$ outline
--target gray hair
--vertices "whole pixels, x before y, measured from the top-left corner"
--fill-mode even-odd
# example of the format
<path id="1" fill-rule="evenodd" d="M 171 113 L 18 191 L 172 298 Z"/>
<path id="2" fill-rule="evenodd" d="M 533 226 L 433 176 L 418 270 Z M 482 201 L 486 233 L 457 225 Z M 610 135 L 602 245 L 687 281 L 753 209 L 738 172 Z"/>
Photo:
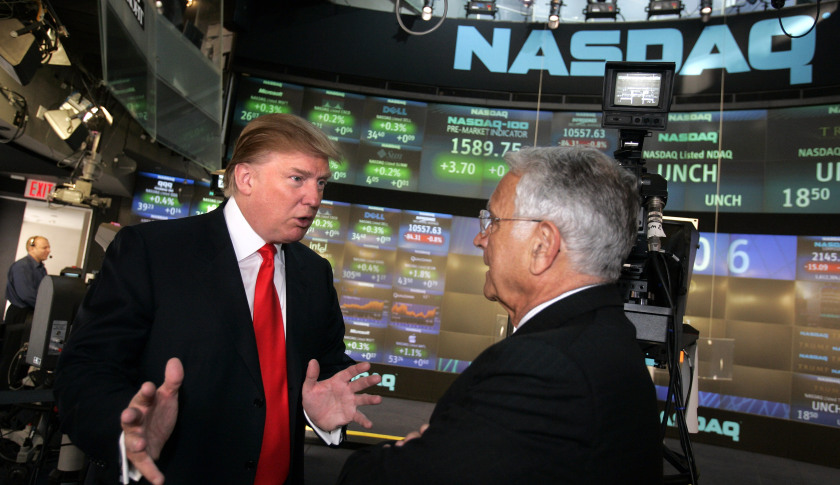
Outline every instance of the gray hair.
<path id="1" fill-rule="evenodd" d="M 543 148 L 535 147 L 507 153 L 505 157 L 513 174 L 521 177 L 516 189 L 515 217 L 542 219 L 554 223 L 565 240 L 573 270 L 612 281 L 618 280 L 623 262 L 633 247 L 636 238 L 640 198 L 637 177 L 597 149 L 586 147 L 557 147 Z"/>

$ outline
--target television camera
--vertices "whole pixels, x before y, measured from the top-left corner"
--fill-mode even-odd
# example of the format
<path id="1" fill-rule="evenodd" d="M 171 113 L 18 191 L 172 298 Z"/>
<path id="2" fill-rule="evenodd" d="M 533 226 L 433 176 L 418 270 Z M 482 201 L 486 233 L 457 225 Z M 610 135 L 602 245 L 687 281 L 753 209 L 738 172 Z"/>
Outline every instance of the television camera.
<path id="1" fill-rule="evenodd" d="M 638 232 L 637 241 L 623 267 L 619 283 L 624 295 L 626 314 L 636 328 L 638 341 L 646 356 L 657 367 L 669 370 L 669 382 L 660 434 L 664 440 L 668 421 L 675 415 L 683 455 L 679 455 L 663 444 L 665 458 L 678 471 L 677 475 L 667 477 L 667 483 L 697 483 L 697 473 L 688 436 L 687 405 L 694 391 L 693 408 L 696 414 L 696 377 L 693 372 L 698 332 L 682 321 L 699 237 L 696 221 L 665 217 L 663 213 L 668 197 L 667 181 L 660 174 L 647 172 L 643 155 L 644 140 L 654 131 L 666 130 L 670 108 L 676 64 L 663 62 L 606 62 L 605 67 L 602 127 L 619 129 L 619 141 L 614 156 L 618 163 L 638 177 L 641 205 L 637 226 Z"/>

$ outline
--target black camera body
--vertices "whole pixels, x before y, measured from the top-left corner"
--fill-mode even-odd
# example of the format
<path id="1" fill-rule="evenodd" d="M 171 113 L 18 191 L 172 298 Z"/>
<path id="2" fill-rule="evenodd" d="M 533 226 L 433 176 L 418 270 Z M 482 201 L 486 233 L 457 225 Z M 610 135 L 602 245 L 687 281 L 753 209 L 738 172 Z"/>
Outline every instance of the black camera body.
<path id="1" fill-rule="evenodd" d="M 646 357 L 658 367 L 667 369 L 670 374 L 664 412 L 665 420 L 674 411 L 683 451 L 680 455 L 663 446 L 664 457 L 680 473 L 666 478 L 668 483 L 696 483 L 696 468 L 689 442 L 685 410 L 688 402 L 696 406 L 696 394 L 691 399 L 695 353 L 687 349 L 697 341 L 698 332 L 683 321 L 689 284 L 700 235 L 694 221 L 669 219 L 662 216 L 668 195 L 667 182 L 660 174 L 647 172 L 643 155 L 643 143 L 652 130 L 662 131 L 666 129 L 670 109 L 676 64 L 661 62 L 606 62 L 605 68 L 602 127 L 619 129 L 619 145 L 614 154 L 616 161 L 637 176 L 641 205 L 638 218 L 636 243 L 624 263 L 618 283 L 623 292 L 625 314 L 636 328 L 636 337 Z M 665 428 L 663 424 L 661 432 L 663 439 Z M 687 355 L 684 366 L 682 356 Z"/>

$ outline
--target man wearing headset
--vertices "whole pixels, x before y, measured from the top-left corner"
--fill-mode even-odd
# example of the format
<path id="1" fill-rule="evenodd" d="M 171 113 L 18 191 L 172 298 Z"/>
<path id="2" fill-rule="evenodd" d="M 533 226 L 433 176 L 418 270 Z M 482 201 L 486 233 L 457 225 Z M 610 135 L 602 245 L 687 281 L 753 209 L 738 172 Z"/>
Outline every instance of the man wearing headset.
<path id="1" fill-rule="evenodd" d="M 8 271 L 5 298 L 11 303 L 5 315 L 5 324 L 24 323 L 29 316 L 33 313 L 38 289 L 41 281 L 47 272 L 43 262 L 50 256 L 50 242 L 43 236 L 31 236 L 26 243 L 27 255 L 12 264 Z"/>
<path id="2" fill-rule="evenodd" d="M 10 302 L 5 314 L 4 324 L 0 331 L 0 386 L 1 390 L 8 386 L 6 369 L 10 358 L 18 349 L 19 343 L 11 336 L 13 331 L 24 331 L 25 329 L 12 328 L 13 325 L 21 327 L 31 320 L 34 310 L 39 285 L 47 273 L 43 263 L 50 255 L 50 245 L 48 240 L 41 236 L 33 236 L 26 240 L 27 255 L 13 263 L 8 270 L 5 298 Z"/>

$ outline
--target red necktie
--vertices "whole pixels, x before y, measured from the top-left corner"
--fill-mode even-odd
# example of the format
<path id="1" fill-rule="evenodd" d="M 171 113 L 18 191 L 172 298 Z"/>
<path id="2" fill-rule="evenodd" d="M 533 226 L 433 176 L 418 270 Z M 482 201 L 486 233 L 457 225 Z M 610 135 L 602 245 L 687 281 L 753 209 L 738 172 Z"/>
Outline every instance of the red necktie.
<path id="1" fill-rule="evenodd" d="M 257 343 L 261 371 L 266 400 L 266 417 L 261 451 L 258 463 L 255 485 L 280 485 L 284 483 L 289 473 L 290 461 L 290 444 L 289 413 L 284 326 L 280 304 L 274 282 L 274 257 L 277 250 L 273 244 L 267 244 L 258 250 L 263 259 L 257 277 L 254 301 L 254 327 Z"/>

